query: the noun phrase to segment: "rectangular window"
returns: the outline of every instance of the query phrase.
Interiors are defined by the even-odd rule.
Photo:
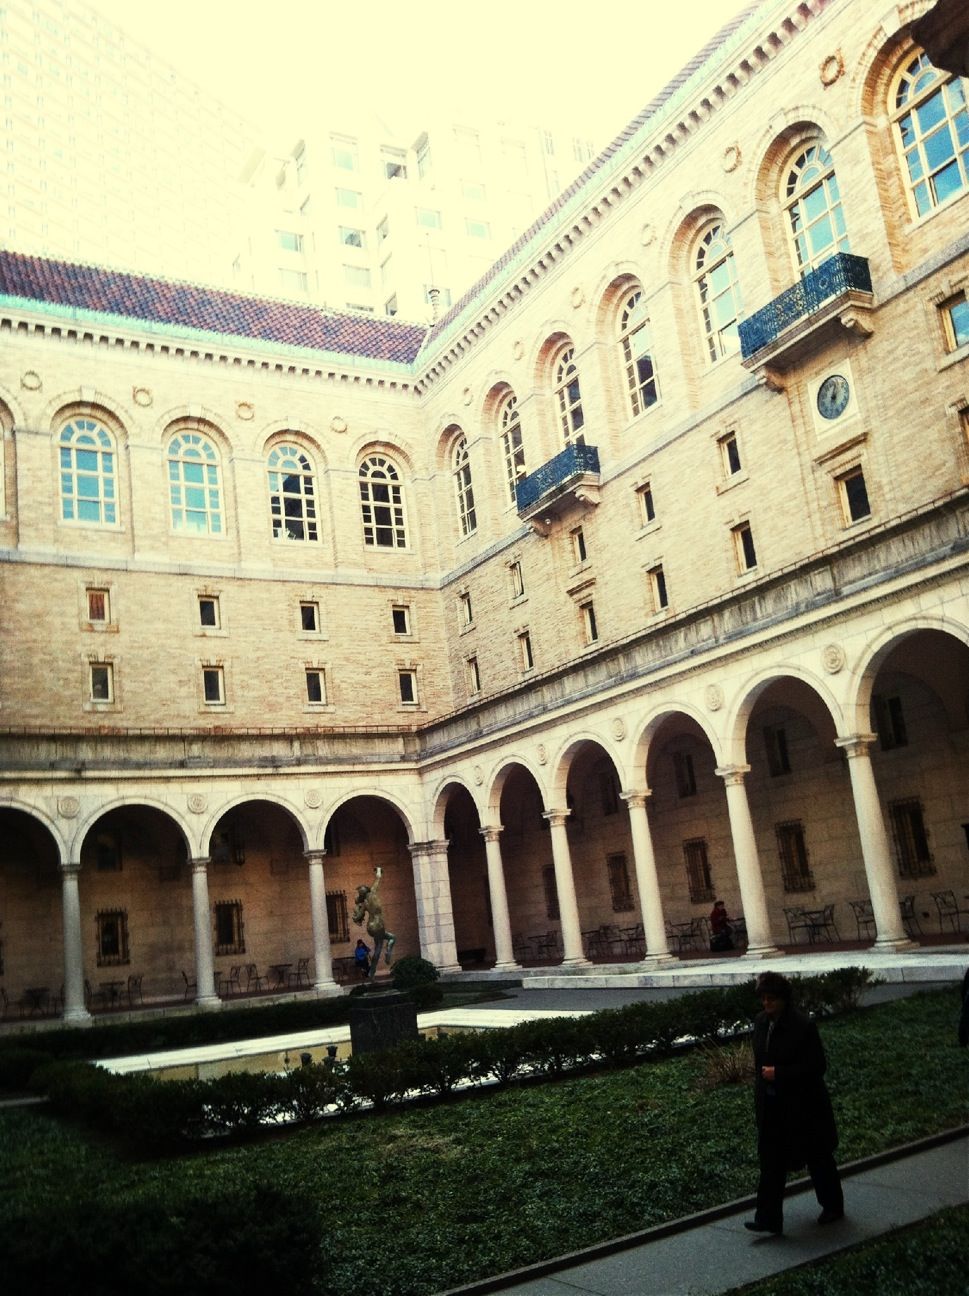
[[[381,163],[384,176],[388,180],[406,179],[407,172],[405,163],[406,155],[403,151],[383,149]]]
[[[696,795],[697,788],[694,765],[692,754],[685,752],[674,752],[673,759],[674,774],[678,798],[686,798]]]
[[[645,483],[637,488],[636,492],[639,503],[641,525],[646,526],[655,520],[655,507],[651,483]]]
[[[545,866],[543,870],[543,884],[547,919],[557,921],[560,915],[554,866]]]
[[[471,596],[469,592],[465,591],[459,594],[459,604],[461,623],[465,626],[470,626],[473,622],[473,610]]]
[[[723,474],[726,478],[740,473],[742,467],[738,442],[735,433],[730,432],[718,440],[721,456]]]
[[[114,701],[113,678],[113,666],[109,663],[91,663],[89,680],[90,688],[90,701],[95,702],[109,703]]]
[[[525,631],[517,635],[521,667],[524,672],[533,669],[534,663],[532,646],[529,632]]]
[[[814,891],[815,883],[808,864],[808,853],[805,842],[803,826],[799,820],[776,824],[775,830],[782,872],[783,890],[788,893]]]
[[[653,610],[655,614],[669,607],[668,593],[664,569],[662,565],[658,565],[648,570]]]
[[[757,559],[751,527],[747,521],[731,529],[732,533],[738,570],[742,573],[753,569],[757,566]]]
[[[964,292],[942,304],[942,313],[947,349],[951,351],[969,344],[969,303]]]
[[[275,232],[278,245],[284,250],[298,253],[303,251],[303,235],[297,232],[277,229]]]
[[[329,936],[331,941],[337,943],[344,943],[350,940],[350,934],[347,899],[345,891],[326,892],[326,905]],[[331,853],[328,849],[327,854]]]
[[[223,668],[219,666],[203,667],[202,673],[203,681],[203,696],[206,704],[219,705],[224,704],[225,699],[224,686],[224,675]]]
[[[574,563],[581,564],[587,561],[587,550],[583,527],[578,527],[573,529],[570,533]]]
[[[385,287],[388,283],[391,277],[391,267],[393,258],[389,256],[380,264],[379,270],[380,284]]]
[[[363,197],[361,193],[343,188],[337,188],[335,191],[337,205],[346,208],[360,208],[363,204]]]
[[[394,634],[400,636],[405,636],[410,635],[411,631],[410,626],[410,609],[408,605],[394,605],[392,608],[392,621]]]
[[[200,626],[207,628],[220,628],[221,624],[220,611],[220,602],[218,596],[199,596],[198,602],[199,620]]]
[[[217,901],[214,906],[214,952],[217,956],[225,954],[241,954],[245,952],[243,913],[242,903],[236,899],[232,901]]]
[[[307,702],[313,704],[326,704],[325,674],[321,668],[307,668],[305,674]]]
[[[393,294],[386,302],[384,308],[384,312],[387,316],[394,317],[398,312],[398,302],[396,294]]]
[[[774,724],[763,727],[763,735],[769,773],[773,778],[790,773],[791,769],[785,728]]]
[[[355,286],[371,287],[371,273],[368,267],[344,264],[343,269],[345,281]]]
[[[490,238],[490,227],[487,222],[470,218],[466,218],[465,223],[467,233],[470,237],[484,239]]]
[[[634,907],[631,889],[626,855],[621,852],[607,856],[607,868],[612,908],[613,912],[630,912]]]
[[[847,525],[871,517],[871,511],[864,474],[859,466],[837,478],[843,514]]]
[[[467,659],[466,667],[468,690],[470,694],[475,695],[481,691],[480,673],[477,656],[473,656]]]
[[[363,249],[365,245],[365,234],[363,230],[351,227],[339,226],[339,240],[341,244],[357,248]]]
[[[97,911],[95,916],[96,926],[96,962],[98,967],[124,965],[130,962],[127,912],[123,910]]]
[[[101,589],[87,589],[87,619],[93,623],[108,623],[110,619],[110,608],[109,591]]]
[[[358,169],[358,156],[357,147],[355,141],[333,139],[331,147],[332,164],[339,169],[351,171]]]
[[[416,672],[408,669],[398,670],[398,682],[400,702],[404,705],[416,705],[418,700]]]
[[[308,289],[308,277],[307,272],[280,267],[277,272],[281,288],[287,292],[307,293]]]
[[[509,569],[512,594],[512,599],[517,599],[524,595],[524,587],[522,567],[520,561],[514,561],[509,564]]]
[[[390,229],[389,218],[385,217],[380,220],[377,225],[377,233],[379,241],[384,241],[389,237]]]
[[[484,202],[486,194],[485,186],[479,182],[469,181],[462,182],[462,193],[465,200],[475,202]]]
[[[583,630],[586,644],[591,644],[597,642],[599,635],[594,605],[591,601],[581,605],[580,611],[582,616]]]
[[[429,173],[431,166],[431,152],[428,139],[425,135],[416,145],[416,157],[417,169],[419,178],[424,178]]]
[[[610,816],[618,813],[619,807],[619,792],[617,778],[615,772],[612,768],[602,768],[598,772],[601,811],[603,816]]]
[[[439,229],[442,227],[442,216],[439,210],[418,207],[416,210],[416,218],[418,225],[428,228]]]
[[[872,699],[872,705],[875,727],[882,750],[890,750],[908,745],[907,731],[901,699],[898,695],[890,696],[875,694]]]
[[[910,798],[889,803],[889,807],[900,877],[915,878],[934,875],[936,870],[928,842],[928,833],[924,821],[922,804],[918,798]]]
[[[685,841],[683,845],[690,900],[694,903],[711,900],[715,898],[709,864],[706,839],[699,838]]]
[[[303,601],[299,603],[300,624],[301,630],[305,633],[319,633],[321,626],[319,604],[314,601]]]

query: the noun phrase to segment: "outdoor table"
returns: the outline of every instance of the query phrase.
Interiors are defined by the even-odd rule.
[[[278,990],[282,988],[287,984],[289,971],[293,967],[292,963],[278,963],[269,966],[268,972],[272,979],[270,988]]]
[[[695,929],[692,919],[684,922],[669,923],[670,930],[677,947],[677,952],[681,952],[685,948],[694,948]]]
[[[126,985],[125,980],[115,979],[100,982],[100,987],[104,997],[105,1005],[110,1008],[115,1008],[120,1004],[122,993]]]
[[[808,926],[809,944],[815,944],[825,932],[826,924],[823,910],[802,910],[802,915]]]
[[[41,1015],[45,1014],[49,1007],[50,993],[49,987],[26,987],[24,991],[24,1004],[28,1008],[30,1016]]]

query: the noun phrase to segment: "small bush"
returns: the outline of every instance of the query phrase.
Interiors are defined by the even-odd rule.
[[[0,1090],[16,1091],[32,1089],[31,1080],[34,1072],[41,1066],[50,1062],[50,1055],[45,1051],[27,1046],[11,1046],[0,1050]]]
[[[419,985],[429,984],[437,981],[439,977],[438,969],[427,960],[416,956],[405,956],[393,964],[392,971],[393,987],[399,991],[407,991]]]
[[[713,1089],[728,1085],[750,1083],[754,1074],[754,1060],[752,1046],[748,1039],[735,1043],[703,1046],[699,1051],[701,1069],[698,1084],[701,1089]]]

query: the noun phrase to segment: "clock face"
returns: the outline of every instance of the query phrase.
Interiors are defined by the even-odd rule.
[[[844,411],[848,404],[850,393],[849,383],[843,375],[835,374],[826,378],[818,390],[817,397],[817,407],[820,414],[825,419],[832,420],[838,418]]]

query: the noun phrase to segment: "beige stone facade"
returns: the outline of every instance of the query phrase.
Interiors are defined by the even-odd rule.
[[[751,958],[793,941],[785,910],[829,911],[839,935],[895,947],[946,927],[931,897],[944,890],[969,905],[969,306],[969,127],[958,83],[920,62],[908,25],[928,8],[768,0],[606,153],[549,217],[425,337],[414,360],[380,361],[370,349],[327,353],[126,310],[118,314],[6,288],[0,319],[0,414],[3,424],[0,848],[0,937],[8,998],[48,985],[71,1021],[86,1019],[84,983],[141,974],[146,1000],[185,992],[215,1005],[218,971],[307,960],[318,993],[335,991],[330,960],[348,956],[358,933],[345,916],[377,865],[398,947],[450,970],[478,956],[501,969],[544,958],[580,968],[590,956],[661,960],[676,955],[679,931],[720,897],[745,920]],[[516,400],[520,445],[510,439],[509,396]]]

